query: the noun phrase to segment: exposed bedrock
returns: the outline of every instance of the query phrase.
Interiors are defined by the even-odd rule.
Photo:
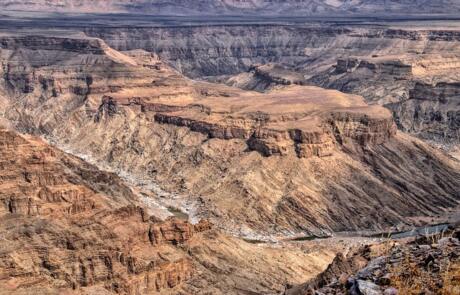
[[[399,103],[388,104],[388,106],[394,113],[395,119],[400,128],[406,131],[418,134],[424,138],[441,142],[460,142],[460,111],[459,107],[460,99],[460,83],[446,83],[442,82],[434,85],[422,83],[417,83],[414,88],[410,91],[409,99]]]
[[[90,36],[98,37],[104,40],[112,47],[118,50],[142,49],[156,53],[165,60],[171,63],[182,72],[192,77],[211,76],[236,73],[246,71],[254,64],[258,63],[262,64],[273,61],[284,62],[293,65],[302,63],[311,59],[318,50],[314,48],[331,46],[335,43],[334,38],[340,37],[342,33],[350,31],[343,28],[331,28],[295,27],[272,25],[254,25],[252,26],[221,26],[199,27],[149,28],[139,28],[115,30],[108,28],[86,28],[85,33]]]
[[[112,47],[119,50],[143,49],[157,54],[185,74],[193,77],[214,76],[248,71],[255,64],[263,64],[274,62],[297,69],[309,76],[335,63],[338,59],[352,56],[361,57],[416,54],[452,54],[458,51],[457,43],[459,32],[454,30],[431,30],[425,29],[413,30],[409,28],[399,29],[366,27],[360,28],[349,26],[325,26],[321,27],[296,25],[287,26],[275,25],[222,25],[195,27],[128,28],[84,28],[86,35],[102,38]]]
[[[419,224],[422,217],[441,215],[446,208],[455,206],[460,198],[458,190],[460,177],[458,163],[416,139],[396,131],[389,111],[379,106],[367,106],[362,97],[310,86],[292,85],[262,93],[186,79],[149,53],[136,51],[121,53],[106,48],[104,54],[73,55],[58,46],[56,50],[30,51],[19,58],[19,53],[11,49],[2,50],[4,69],[15,64],[14,72],[3,70],[3,76],[27,77],[30,93],[21,88],[27,78],[18,78],[12,83],[2,79],[0,97],[6,102],[1,105],[4,116],[15,127],[42,135],[74,152],[86,155],[120,173],[160,184],[163,189],[186,196],[196,217],[205,217],[232,233],[246,235],[255,232],[274,234],[296,232],[322,234],[333,231],[365,229],[380,229],[396,225]],[[79,93],[57,91],[78,83],[80,77],[91,77],[93,82],[85,83],[87,91]],[[44,190],[44,199],[81,198],[73,192],[52,193]],[[26,67],[38,57],[38,52],[56,63],[34,67]],[[39,75],[48,80],[55,80],[56,95],[40,84]],[[56,56],[70,56],[65,61],[55,60]],[[172,239],[178,241],[188,234],[182,233]]]
[[[342,74],[352,72],[356,70],[367,70],[371,71],[375,75],[389,75],[399,77],[404,77],[412,74],[412,66],[404,63],[399,60],[384,60],[380,62],[375,62],[364,60],[359,60],[355,58],[351,58],[347,59],[338,59],[334,74]]]
[[[396,122],[400,129],[426,139],[440,143],[453,144],[458,143],[460,139],[458,129],[460,92],[460,78],[456,73],[460,66],[460,59],[455,56],[448,56],[444,58],[434,55],[425,55],[415,59],[410,57],[402,58],[372,58],[365,60],[353,58],[339,60],[335,66],[311,78],[310,82],[324,87],[331,88],[350,93],[362,94],[368,101],[378,104],[382,104],[392,111]]]
[[[184,118],[177,116],[170,116],[166,113],[159,113],[154,116],[156,122],[186,127],[193,131],[202,133],[206,135],[210,138],[229,139],[243,139],[247,142],[249,149],[257,151],[266,156],[270,156],[275,154],[282,155],[290,152],[295,151],[298,157],[306,157],[317,156],[321,157],[331,155],[336,145],[346,142],[352,142],[365,146],[383,143],[397,132],[391,117],[384,119],[377,119],[361,114],[338,113],[324,114],[328,119],[324,121],[321,128],[317,131],[312,131],[293,128],[285,130],[270,129],[270,127],[264,127],[264,125],[270,125],[270,120],[261,125],[256,122],[246,121],[240,126],[228,126],[220,124],[216,124]]]
[[[3,238],[0,268],[2,292],[13,293],[33,287],[39,294],[51,289],[63,291],[81,289],[97,292],[97,288],[121,294],[134,294],[152,292],[178,287],[192,277],[193,269],[191,258],[173,246],[187,243],[196,232],[210,229],[209,223],[203,222],[195,226],[185,221],[170,219],[162,222],[154,216],[150,216],[130,188],[115,174],[104,172],[78,158],[69,155],[36,138],[23,136],[9,130],[0,129],[1,180],[0,204],[1,234]]]
[[[192,77],[204,77],[210,80],[222,82],[245,89],[263,91],[291,84],[304,84],[305,80],[315,85],[361,95],[369,102],[384,105],[401,103],[400,106],[388,106],[392,111],[400,129],[410,132],[422,138],[454,145],[458,140],[457,131],[450,122],[459,109],[455,104],[448,104],[443,107],[418,105],[418,102],[406,103],[416,83],[459,82],[460,78],[457,73],[460,66],[458,41],[459,29],[413,28],[409,26],[393,27],[360,27],[343,25],[322,27],[294,25],[287,26],[275,25],[255,25],[233,26],[216,25],[211,27],[139,28],[120,29],[102,28],[85,28],[85,34],[103,39],[117,49],[123,50],[140,48],[156,53],[183,73]],[[426,115],[422,125],[415,116],[408,116],[403,112],[416,113],[419,106]],[[443,115],[443,120],[427,122],[428,117],[435,116],[439,112]]]
[[[414,88],[410,92],[410,99],[424,100],[428,100],[437,101],[444,104],[448,102],[449,99],[456,100],[460,100],[460,82],[456,83],[451,83],[441,82],[434,85],[427,84],[421,83],[417,83]]]
[[[333,113],[330,123],[333,127],[333,129],[336,139],[340,143],[344,143],[347,139],[351,139],[363,146],[374,145],[383,143],[396,134],[396,127],[392,119],[392,118],[375,119],[365,115],[344,113]]]

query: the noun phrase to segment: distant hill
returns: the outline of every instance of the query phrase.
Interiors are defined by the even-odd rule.
[[[118,12],[155,14],[174,14],[185,15],[208,14],[231,14],[298,15],[355,14],[402,14],[406,15],[429,14],[448,14],[453,15],[460,12],[460,0],[439,0],[435,1],[429,0],[176,0],[172,1],[162,0],[3,0],[0,7],[7,10],[25,10],[79,12],[93,12],[97,13]]]

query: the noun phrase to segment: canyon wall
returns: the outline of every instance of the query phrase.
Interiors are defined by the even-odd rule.
[[[404,27],[392,28],[361,27],[345,25],[318,27],[314,26],[288,25],[224,25],[156,28],[87,28],[84,33],[103,39],[116,49],[127,50],[140,48],[154,52],[181,72],[191,77],[217,81],[251,90],[264,91],[289,84],[311,84],[364,96],[369,103],[384,105],[394,112],[394,117],[400,129],[428,140],[455,145],[459,140],[456,124],[457,98],[444,91],[445,100],[428,106],[428,101],[415,100],[410,95],[418,84],[454,84],[460,82],[460,77],[456,74],[460,64],[458,47],[459,33],[457,29],[434,29]],[[259,66],[271,62],[271,66]],[[421,112],[427,115],[417,116]]]
[[[2,113],[16,128],[44,136],[73,152],[86,155],[123,175],[130,175],[147,183],[154,181],[163,188],[177,194],[176,205],[192,214],[194,218],[207,218],[232,233],[240,235],[305,233],[323,235],[333,231],[384,228],[389,225],[417,223],[417,216],[436,216],[458,202],[458,164],[436,150],[409,136],[396,132],[389,112],[378,106],[367,106],[361,97],[312,87],[294,86],[265,93],[254,92],[186,79],[158,59],[154,54],[138,51],[119,53],[107,46],[100,40],[76,41],[99,44],[101,50],[80,54],[63,37],[61,44],[42,49],[2,45],[2,95],[7,99]],[[47,64],[37,64],[44,56],[49,57]]]
[[[458,92],[458,77],[456,73],[459,59],[454,56],[441,57],[436,55],[427,55],[416,58],[373,58],[361,60],[357,59],[347,59],[339,60],[335,66],[311,78],[310,81],[315,84],[351,93],[360,93],[369,101],[383,105],[392,111],[396,122],[400,129],[431,141],[446,144],[454,144],[459,142],[458,126],[459,114],[458,103],[459,99]]]
[[[1,180],[0,205],[0,294],[153,294],[240,294],[241,290],[266,294],[277,294],[283,290],[286,282],[298,284],[322,270],[332,258],[334,249],[319,249],[306,253],[297,247],[277,248],[261,246],[225,235],[214,229],[208,221],[202,221],[194,225],[182,219],[170,218],[162,221],[140,196],[135,188],[115,174],[103,171],[77,157],[68,154],[36,137],[21,135],[12,130],[0,127]]]
[[[346,38],[348,29],[331,27],[322,28],[299,26],[264,25],[234,25],[224,26],[220,25],[204,26],[153,28],[126,28],[122,29],[100,28],[86,28],[85,33],[90,36],[98,37],[104,40],[112,47],[118,50],[142,49],[156,53],[163,59],[169,62],[183,73],[192,77],[213,76],[227,74],[232,74],[248,70],[254,64],[259,63],[263,64],[271,61],[289,64],[293,66],[307,62],[319,53],[320,49],[334,46],[334,44],[343,44],[342,38]],[[352,38],[351,43],[358,38]]]
[[[314,74],[317,70],[335,64],[340,58],[382,56],[404,56],[414,54],[448,54],[453,55],[458,51],[455,41],[458,41],[458,30],[400,28],[383,27],[342,25],[320,27],[313,25],[248,24],[244,25],[216,25],[209,26],[187,26],[123,28],[95,27],[83,29],[87,35],[103,39],[112,47],[118,50],[142,49],[156,53],[163,59],[172,63],[175,67],[188,76],[197,77],[231,74],[247,70],[254,64],[264,64],[270,61],[288,65],[310,75]]]
[[[78,158],[68,155],[37,138],[19,135],[12,131],[1,128],[0,133],[0,152],[2,159],[0,209],[2,248],[0,268],[2,292],[11,293],[27,290],[42,293],[54,291],[67,292],[74,289],[83,292],[114,292],[124,294],[136,294],[176,288],[192,277],[192,260],[172,245],[182,244],[189,240],[196,231],[194,226],[185,222],[172,219],[164,222],[149,214],[132,190],[115,174],[104,172]]]

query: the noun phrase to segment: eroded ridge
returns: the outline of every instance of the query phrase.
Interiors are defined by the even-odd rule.
[[[21,136],[11,131],[0,129],[1,180],[0,203],[1,236],[6,242],[2,242],[0,289],[7,292],[18,292],[22,290],[37,290],[40,294],[48,289],[60,290],[85,288],[87,292],[113,292],[127,294],[153,292],[177,287],[192,277],[193,269],[191,260],[175,246],[187,243],[196,232],[210,229],[210,224],[203,222],[195,225],[177,219],[159,220],[140,206],[136,197],[120,178],[113,174],[101,171],[77,158],[68,155],[46,144],[37,138]]]
[[[62,42],[44,50],[8,46],[2,49],[2,75],[0,97],[3,116],[16,128],[48,137],[67,150],[86,156],[120,174],[140,179],[147,184],[152,181],[181,198],[185,209],[189,209],[193,217],[206,218],[237,235],[253,236],[304,232],[320,236],[335,231],[378,228],[399,223],[403,225],[418,222],[408,218],[442,213],[445,207],[456,206],[458,198],[458,164],[425,144],[396,130],[389,111],[379,106],[368,106],[360,96],[308,86],[290,85],[262,93],[188,79],[161,61],[155,54],[139,51],[120,52],[112,50],[101,41],[93,43],[103,48],[103,53],[74,53],[71,44],[64,46],[69,38],[57,38]],[[43,65],[44,55],[49,62]]]
[[[344,144],[356,144],[362,146],[380,144],[391,138],[397,132],[389,111],[376,106],[369,107],[357,96],[345,95],[336,91],[324,90],[316,87],[292,86],[285,89],[277,90],[264,94],[232,90],[231,95],[211,96],[196,95],[188,104],[177,100],[160,100],[153,98],[128,98],[117,96],[104,98],[99,110],[110,116],[116,112],[117,107],[139,105],[144,112],[154,112],[153,118],[155,122],[189,128],[190,130],[204,134],[210,138],[227,139],[241,139],[246,141],[249,150],[255,150],[266,156],[295,153],[298,157],[327,156],[332,154],[334,149]],[[221,91],[228,91],[225,86]]]

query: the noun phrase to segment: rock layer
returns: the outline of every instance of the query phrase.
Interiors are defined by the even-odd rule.
[[[39,51],[22,48],[20,60],[15,48],[4,48],[4,75],[2,91],[7,99],[3,113],[17,128],[44,135],[75,152],[88,155],[122,173],[148,181],[156,180],[164,189],[183,195],[187,204],[192,204],[194,217],[205,217],[235,234],[251,235],[266,231],[272,234],[299,232],[323,235],[331,231],[380,228],[396,224],[405,225],[413,223],[411,217],[442,214],[444,209],[458,203],[458,163],[413,138],[397,133],[389,112],[378,106],[368,106],[361,97],[318,88],[294,85],[264,93],[255,92],[186,79],[148,52],[117,52],[98,41],[104,53],[78,54],[65,47]],[[26,66],[35,63],[35,56],[68,56],[65,62],[57,59],[53,65]],[[54,87],[43,87],[41,80],[54,80]],[[63,91],[81,83],[83,91]],[[25,83],[32,91],[23,91]]]
[[[2,244],[0,271],[0,284],[2,291],[14,293],[33,287],[40,293],[52,290],[71,290],[81,289],[85,292],[97,292],[97,288],[118,293],[131,294],[174,288],[186,282],[192,275],[192,261],[186,255],[168,245],[186,244],[195,231],[194,226],[177,220],[162,222],[148,214],[145,209],[138,207],[139,200],[117,175],[101,171],[77,158],[68,155],[35,138],[21,136],[11,131],[0,129],[0,153],[2,157],[1,188],[0,199],[2,205],[0,209]],[[148,243],[152,227],[156,239]],[[170,251],[176,254],[167,256]]]
[[[240,294],[241,290],[277,295],[282,289],[285,282],[299,283],[322,270],[332,257],[334,249],[306,253],[295,246],[274,247],[257,245],[227,236],[213,229],[209,222],[203,221],[193,225],[186,221],[172,218],[162,221],[150,213],[135,193],[116,175],[102,171],[78,158],[69,155],[35,137],[20,135],[10,130],[0,129],[1,180],[0,205],[0,249],[0,289],[2,294],[153,294]]]
[[[457,74],[459,65],[458,37],[459,31],[457,26],[446,28],[441,25],[427,28],[422,21],[417,27],[405,24],[397,26],[355,26],[340,24],[319,27],[294,24],[288,25],[242,25],[236,26],[224,25],[163,28],[128,28],[120,31],[105,27],[85,29],[86,34],[106,40],[114,48],[124,50],[141,48],[158,54],[182,72],[192,77],[205,77],[250,90],[264,91],[289,84],[310,83],[318,86],[361,95],[369,102],[385,105],[392,111],[400,129],[437,142],[455,143],[459,140],[448,113],[457,111],[456,97],[445,96],[454,103],[443,105],[428,105],[419,101],[407,101],[416,84],[458,83],[460,79]],[[404,113],[414,114],[419,106],[428,114],[422,119]],[[428,118],[437,111],[442,117],[441,122]]]
[[[396,122],[400,129],[417,135],[425,139],[445,143],[455,143],[459,141],[458,126],[458,86],[457,77],[449,73],[456,70],[458,59],[452,57],[441,62],[439,58],[429,56],[417,61],[407,59],[403,61],[399,59],[381,59],[361,60],[355,59],[339,60],[335,69],[316,76],[310,80],[316,84],[353,93],[363,93],[367,99],[377,103],[383,104],[392,111]]]

